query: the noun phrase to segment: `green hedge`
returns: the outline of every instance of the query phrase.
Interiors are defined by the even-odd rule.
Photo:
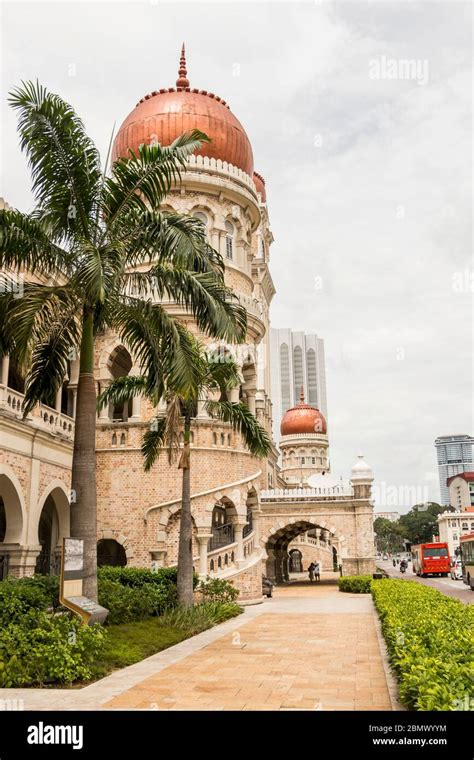
[[[381,580],[372,584],[372,595],[381,620],[383,632],[393,666],[399,681],[400,698],[407,708],[424,711],[447,711],[472,710],[474,706],[474,605],[467,605],[436,590],[413,581]]]
[[[57,615],[34,608],[29,609],[0,628],[0,687],[17,687],[41,685],[51,683],[71,683],[78,680],[88,680],[92,675],[94,662],[101,653],[104,640],[104,629],[100,626],[85,626],[74,614],[66,613]]]
[[[338,586],[340,591],[342,592],[367,594],[371,592],[371,584],[373,579],[371,575],[360,575],[358,576],[343,576],[338,579]]]

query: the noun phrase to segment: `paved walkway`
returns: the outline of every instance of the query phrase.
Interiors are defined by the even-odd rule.
[[[256,710],[392,710],[371,596],[339,593],[331,573],[329,577],[320,584],[296,583],[276,589],[275,596],[262,604],[247,608],[243,615],[82,689],[70,690],[0,690],[0,698],[8,696],[25,699],[25,709],[69,709]]]

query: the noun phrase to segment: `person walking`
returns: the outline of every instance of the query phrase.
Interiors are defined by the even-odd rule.
[[[314,564],[314,572],[316,581],[320,581],[321,580],[320,573],[320,562],[317,560]]]
[[[314,576],[315,566],[313,562],[312,561],[308,568],[309,579],[311,583],[314,582]]]

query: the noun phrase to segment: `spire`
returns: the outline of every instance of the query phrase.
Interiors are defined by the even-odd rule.
[[[305,386],[301,385],[300,396],[300,403],[304,403],[305,402],[304,387]]]
[[[185,88],[189,87],[189,81],[187,78],[186,60],[185,53],[185,46],[183,42],[181,51],[180,62],[178,76],[176,83],[177,88]]]

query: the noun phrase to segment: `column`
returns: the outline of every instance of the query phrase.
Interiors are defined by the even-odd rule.
[[[262,510],[256,509],[252,511],[252,523],[254,534],[254,553],[260,553],[260,519],[262,514]]]
[[[55,404],[55,411],[59,413],[61,412],[62,394],[62,384],[58,389],[56,393]]]
[[[132,400],[132,415],[129,421],[137,421],[141,420],[141,396],[134,396]]]
[[[10,359],[9,355],[5,355],[2,357],[1,380],[1,384],[5,386],[8,386],[9,362]]]
[[[200,399],[198,400],[197,411],[197,417],[200,418],[206,418],[209,416],[208,415],[205,408],[206,399]]]
[[[256,414],[256,390],[250,389],[248,390],[247,391],[247,404],[250,412],[254,415]]]
[[[73,388],[72,389],[72,411],[71,415],[74,419],[76,415],[77,395],[77,386]]]
[[[231,403],[238,403],[239,401],[239,386],[236,386],[229,391],[229,399]]]
[[[234,532],[234,539],[237,543],[236,562],[237,567],[240,567],[244,563],[245,559],[244,555],[243,538],[243,528],[247,523],[242,521],[238,521],[233,524]]]
[[[103,421],[109,421],[110,419],[109,409],[109,405],[105,405],[99,412],[99,419]],[[104,380],[100,380],[100,392],[102,392],[107,388],[110,383],[109,378]]]
[[[199,546],[199,574],[202,579],[206,578],[208,574],[208,543],[213,534],[209,533],[205,533],[201,534],[199,532],[196,536]]]

